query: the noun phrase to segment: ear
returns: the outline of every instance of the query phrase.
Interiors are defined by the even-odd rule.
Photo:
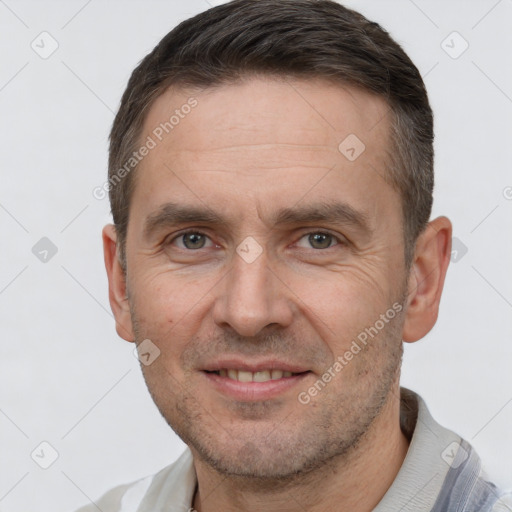
[[[135,341],[131,319],[129,304],[126,291],[126,277],[120,261],[120,249],[117,243],[117,236],[114,225],[110,224],[104,227],[102,233],[103,242],[104,258],[109,284],[109,299],[112,311],[114,315],[116,323],[116,330],[119,336],[125,340],[131,342]]]
[[[429,223],[416,242],[415,252],[409,275],[407,308],[405,321],[402,335],[402,339],[407,342],[414,342],[424,337],[433,327],[437,321],[440,299],[451,254],[452,224],[446,217],[439,217]]]

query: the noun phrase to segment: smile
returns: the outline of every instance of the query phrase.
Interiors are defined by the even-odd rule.
[[[268,400],[282,396],[296,386],[312,373],[309,371],[293,372],[289,370],[277,369],[270,369],[258,368],[257,371],[250,371],[245,369],[227,368],[221,368],[219,369],[203,370],[202,374],[207,378],[208,386],[224,396],[229,397],[238,401],[249,402]]]
[[[287,378],[298,374],[287,371],[272,369],[253,372],[244,370],[228,369],[222,369],[212,372],[222,377],[224,377],[241,382],[266,382],[272,380],[277,380],[283,378]]]

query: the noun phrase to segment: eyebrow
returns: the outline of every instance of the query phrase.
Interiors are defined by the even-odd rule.
[[[335,225],[348,225],[366,233],[371,233],[368,215],[343,202],[320,202],[311,204],[280,209],[272,215],[269,222],[271,226],[282,225],[288,225],[319,222]],[[229,219],[206,207],[200,207],[169,202],[163,205],[154,213],[149,215],[144,224],[143,232],[145,237],[149,238],[160,229],[186,223],[198,223],[210,225],[229,225]]]
[[[177,203],[169,202],[160,207],[158,211],[148,216],[144,225],[144,235],[147,239],[156,231],[165,227],[187,223],[199,223],[215,225],[225,223],[225,220],[220,215],[205,207],[200,207],[185,205],[181,205]]]
[[[367,232],[371,232],[368,216],[367,214],[354,208],[347,203],[339,202],[320,202],[299,207],[289,208],[285,208],[276,212],[272,220],[273,224],[298,224],[312,222],[319,222],[338,225],[350,225],[363,231]]]

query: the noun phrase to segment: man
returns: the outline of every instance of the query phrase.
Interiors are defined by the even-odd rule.
[[[109,188],[114,224],[104,227],[103,236],[110,299],[119,336],[137,345],[147,386],[163,417],[189,447],[179,460],[155,475],[113,490],[85,510],[126,511],[466,511],[508,510],[505,496],[483,476],[479,459],[468,443],[433,420],[420,396],[399,386],[402,343],[420,340],[435,324],[451,247],[451,223],[445,216],[430,221],[433,183],[432,114],[420,73],[403,51],[380,26],[330,0],[237,0],[188,19],[168,34],[132,73],[110,135]]]

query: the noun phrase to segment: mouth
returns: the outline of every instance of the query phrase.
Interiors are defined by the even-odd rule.
[[[309,372],[294,372],[276,369],[270,369],[257,371],[253,372],[245,370],[231,369],[219,369],[221,370],[207,371],[205,373],[212,373],[221,377],[245,383],[252,382],[264,383],[273,380],[278,380],[283,378],[287,378],[303,374]]]
[[[223,396],[244,402],[252,402],[268,400],[274,398],[283,397],[313,372],[303,367],[275,361],[257,364],[250,364],[239,361],[224,361],[215,364],[200,371],[207,379],[206,385]]]

